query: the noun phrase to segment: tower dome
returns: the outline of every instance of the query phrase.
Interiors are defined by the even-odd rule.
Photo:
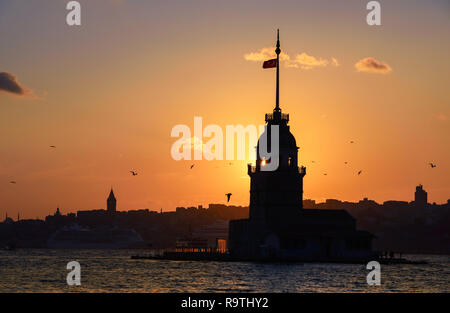
[[[289,120],[289,114],[282,114],[280,108],[277,113],[275,109],[273,114],[266,114],[267,128],[261,136],[257,144],[257,157],[256,166],[258,168],[271,160],[264,160],[259,153],[259,149],[262,135],[267,139],[267,151],[272,151],[271,134],[271,126],[277,125],[279,133],[278,143],[279,153],[279,166],[277,170],[281,170],[289,168],[296,169],[297,165],[297,159],[298,149],[294,135],[290,131],[290,127],[287,125]]]

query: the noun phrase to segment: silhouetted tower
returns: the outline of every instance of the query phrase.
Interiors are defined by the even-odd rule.
[[[266,166],[270,160],[265,160],[260,157],[259,148],[261,138],[258,140],[256,166],[248,165],[248,174],[251,178],[250,195],[250,219],[268,222],[275,222],[281,220],[286,220],[287,215],[293,213],[298,212],[302,209],[303,191],[303,178],[307,172],[305,167],[298,167],[298,149],[295,138],[292,134],[288,125],[289,119],[289,114],[283,114],[279,104],[279,62],[280,46],[279,35],[277,32],[277,43],[275,51],[277,55],[276,78],[276,103],[273,113],[265,114],[265,120],[267,124],[267,151],[271,151],[271,125],[278,125],[279,129],[279,167],[274,171],[262,171],[261,167]]]
[[[116,199],[113,192],[113,191],[112,187],[108,198],[107,199],[107,211],[111,213],[116,212]]]
[[[10,224],[14,222],[12,218],[9,218],[7,213],[6,211],[6,215],[5,218],[4,223],[6,223]]]
[[[419,206],[424,207],[427,205],[427,192],[424,190],[422,185],[421,184],[417,186],[416,185],[415,198],[415,205]]]

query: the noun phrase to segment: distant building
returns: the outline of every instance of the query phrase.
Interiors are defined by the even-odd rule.
[[[75,222],[76,220],[76,215],[72,213],[66,214],[68,215],[63,215],[59,207],[58,206],[54,214],[46,216],[45,221],[47,223],[50,225],[62,226],[63,225],[68,225]]]
[[[326,199],[325,204],[326,204],[328,208],[332,209],[336,209],[340,207],[342,205],[342,201],[335,199]]]
[[[196,238],[200,238],[207,239],[208,248],[218,248],[219,244],[217,243],[220,241],[226,243],[228,239],[229,225],[228,221],[222,220],[216,220],[214,224],[205,225],[199,229],[195,229],[192,233],[192,237]]]
[[[306,208],[314,208],[316,205],[316,201],[311,199],[304,199],[303,202],[303,207]]]
[[[422,185],[421,184],[416,187],[415,195],[415,199],[414,201],[416,206],[425,207],[426,207],[428,203],[427,200],[427,192],[424,190]]]
[[[107,199],[107,212],[110,213],[115,213],[116,211],[116,199],[112,187],[108,198]]]
[[[386,208],[390,209],[394,208],[399,209],[409,209],[409,204],[407,201],[389,200],[384,202],[383,203],[383,207]]]
[[[74,223],[69,226],[65,226],[55,231],[48,239],[46,243],[48,248],[83,249],[106,249],[127,248],[138,247],[142,246],[144,242],[141,236],[135,231],[133,229],[121,227],[97,227],[92,229],[87,227],[83,227],[75,223]]]
[[[176,243],[176,248],[177,250],[186,251],[200,251],[208,249],[208,239],[204,238],[182,237],[184,238],[177,238]]]
[[[9,215],[6,213],[5,220],[2,222],[6,224],[10,224],[14,223],[13,219],[7,216]]]

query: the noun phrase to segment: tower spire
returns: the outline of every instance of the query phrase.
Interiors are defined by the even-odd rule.
[[[113,190],[111,186],[111,190],[109,195],[107,199],[107,211],[112,213],[116,212],[116,205],[117,203]]]
[[[274,110],[274,112],[280,112],[281,110],[279,106],[279,56],[281,51],[280,46],[279,33],[279,29],[277,29],[277,38],[276,49],[275,51],[277,55],[277,59],[276,78],[276,106]]]

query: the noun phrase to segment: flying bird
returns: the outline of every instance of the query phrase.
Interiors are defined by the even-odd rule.
[[[10,181],[11,184],[16,184],[16,181]]]
[[[353,140],[349,142],[352,144],[355,142]]]
[[[430,162],[429,164],[431,168],[435,168],[436,166],[434,163]]]
[[[228,193],[224,195],[228,196],[227,197],[227,202],[229,202],[231,197],[232,193]]]
[[[349,163],[347,162],[347,161],[343,163],[345,164]]]
[[[138,175],[138,173],[134,171],[130,171],[130,173],[134,176]]]
[[[363,172],[362,171],[363,170],[358,171],[358,175],[359,175]]]
[[[196,164],[192,164],[190,167],[191,170],[195,165]]]
[[[315,161],[313,160],[310,162],[315,163]]]
[[[326,173],[322,174],[326,176],[328,174]]]
[[[48,146],[51,148],[56,148],[56,146],[52,145]]]

